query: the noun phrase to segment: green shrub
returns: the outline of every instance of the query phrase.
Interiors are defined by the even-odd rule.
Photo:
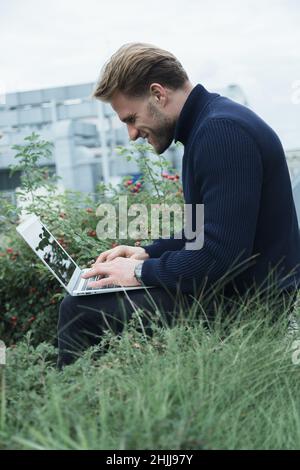
[[[115,188],[98,184],[96,193],[87,195],[74,191],[66,191],[61,194],[57,194],[57,178],[50,175],[46,169],[38,166],[40,159],[50,158],[51,152],[51,144],[40,139],[37,134],[33,134],[25,139],[24,145],[15,146],[17,164],[12,167],[12,172],[22,171],[21,186],[17,194],[19,200],[23,201],[30,195],[31,201],[26,210],[37,214],[81,268],[89,266],[92,260],[103,251],[117,244],[141,244],[149,242],[150,236],[145,240],[125,240],[113,239],[99,240],[96,235],[97,218],[96,211],[99,202],[111,202],[118,209],[118,197],[125,194],[128,198],[128,206],[133,202],[146,204],[167,202],[169,201],[182,203],[183,199],[179,176],[173,171],[165,157],[154,155],[150,146],[133,144],[128,148],[118,147],[120,158],[135,159],[140,167],[141,176],[137,182],[129,176],[123,179],[122,183]],[[6,218],[6,222],[0,222],[0,336],[7,345],[14,344],[28,331],[32,331],[32,343],[36,344],[46,340],[55,343],[58,306],[65,293],[63,289],[15,230],[20,217],[21,209],[2,199],[0,203],[1,212]],[[48,191],[43,193],[40,189]]]

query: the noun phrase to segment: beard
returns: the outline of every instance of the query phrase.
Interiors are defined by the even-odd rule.
[[[155,122],[155,129],[154,126],[151,130],[151,133],[155,141],[151,141],[151,145],[154,147],[155,151],[158,155],[163,153],[171,144],[173,140],[175,131],[176,124],[176,120],[165,116],[159,109],[150,102],[147,106],[149,112],[151,116]]]

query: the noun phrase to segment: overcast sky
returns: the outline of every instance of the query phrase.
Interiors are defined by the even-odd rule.
[[[210,92],[232,83],[237,83],[243,88],[251,107],[277,131],[286,149],[300,147],[300,94],[295,87],[300,90],[300,0],[126,0],[0,0],[0,86],[8,92],[96,81],[103,63],[124,43],[135,41],[152,43],[173,52],[179,59],[187,71],[193,84],[202,83]]]

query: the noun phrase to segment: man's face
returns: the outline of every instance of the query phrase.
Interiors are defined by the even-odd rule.
[[[141,98],[129,98],[120,92],[116,92],[110,102],[113,108],[119,116],[120,120],[126,123],[130,140],[135,140],[140,137],[147,138],[149,144],[153,146],[157,154],[161,154],[171,145],[174,135],[176,123],[175,117],[169,116],[164,107],[160,107],[156,102],[157,98],[152,95]]]

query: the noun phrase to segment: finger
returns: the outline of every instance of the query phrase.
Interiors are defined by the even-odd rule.
[[[102,252],[96,260],[95,264],[101,262],[105,261],[107,257],[107,255],[113,250],[111,249],[109,250],[105,250],[107,251]]]
[[[116,250],[108,255],[106,261],[111,261],[115,259],[116,258],[120,257],[124,257],[124,251],[120,249],[118,250]]]
[[[109,266],[117,260],[120,259],[122,259],[122,257],[118,256],[115,258],[107,259],[103,261],[103,264],[105,264],[105,266]],[[92,266],[91,264],[91,268],[98,267],[100,263],[95,262]]]
[[[93,268],[86,272],[81,275],[82,278],[87,279],[89,278],[100,274],[105,275],[109,274],[110,267],[104,264],[98,264]]]
[[[117,283],[114,279],[114,278],[110,276],[108,277],[107,277],[97,281],[88,283],[87,287],[89,288],[93,288],[97,287],[101,288],[112,285],[117,285]]]

